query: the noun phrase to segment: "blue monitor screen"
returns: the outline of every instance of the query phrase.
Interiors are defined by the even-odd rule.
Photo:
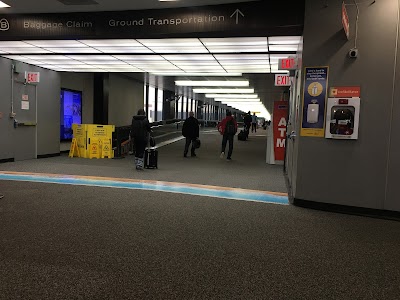
[[[82,92],[64,89],[61,89],[60,99],[61,101],[61,121],[60,136],[60,140],[68,140],[72,139],[73,135],[72,127],[72,123],[81,124],[82,120],[81,113],[82,115]]]

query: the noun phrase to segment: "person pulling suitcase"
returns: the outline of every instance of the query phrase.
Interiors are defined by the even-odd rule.
[[[135,148],[135,162],[136,170],[143,170],[144,165],[144,161],[145,149],[149,141],[148,140],[149,134],[151,131],[150,123],[146,116],[144,109],[139,109],[136,116],[135,114],[132,119],[130,135],[134,142]]]

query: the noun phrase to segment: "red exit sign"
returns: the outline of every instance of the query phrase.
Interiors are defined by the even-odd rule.
[[[289,75],[283,74],[275,74],[275,86],[291,86],[290,79]]]
[[[26,72],[25,74],[25,78],[27,83],[39,83],[40,81],[40,72]]]
[[[278,65],[278,69],[281,70],[296,70],[297,68],[298,62],[297,64],[297,59],[292,57],[288,57],[290,58],[280,59],[279,60]]]

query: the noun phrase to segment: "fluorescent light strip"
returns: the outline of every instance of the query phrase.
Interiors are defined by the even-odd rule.
[[[202,73],[186,73],[182,71],[180,72],[162,72],[152,73],[153,75],[166,76],[195,76],[193,77],[200,76],[231,76],[238,77],[242,76],[242,73],[212,73],[211,71],[207,70],[206,72]]]
[[[178,81],[180,80],[174,82],[178,86],[205,86],[203,87],[210,86],[249,86],[249,81],[201,81]]]
[[[241,102],[245,103],[250,102],[260,102],[260,98],[249,99],[233,98],[218,98],[217,102],[218,101],[219,101],[223,103],[236,102]]]
[[[193,89],[193,92],[196,93],[205,93],[203,94],[212,93],[250,93],[254,93],[254,89],[248,88],[250,89]]]
[[[11,7],[7,4],[1,1],[0,2],[0,8],[8,8]]]
[[[208,98],[217,98],[218,101],[218,98],[228,98],[245,99],[258,98],[258,95],[256,94],[243,94],[245,95],[237,94],[206,94],[205,97]]]

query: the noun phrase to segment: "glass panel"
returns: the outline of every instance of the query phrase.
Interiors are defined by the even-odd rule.
[[[158,91],[157,108],[157,121],[159,121],[163,120],[163,90],[159,89]]]
[[[148,116],[149,122],[154,122],[155,118],[155,88],[151,86],[149,88],[149,114]]]

